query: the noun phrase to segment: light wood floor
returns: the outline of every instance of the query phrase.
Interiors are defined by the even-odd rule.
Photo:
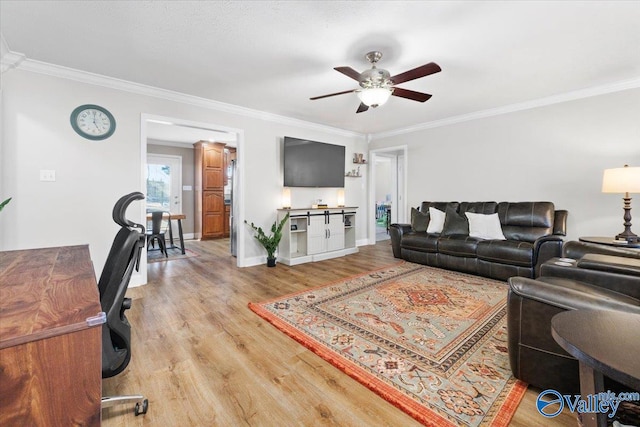
[[[360,253],[341,258],[291,267],[279,264],[274,269],[261,266],[239,269],[235,267],[235,259],[228,255],[228,240],[186,243],[201,256],[148,265],[148,285],[129,289],[128,296],[133,297],[133,306],[127,313],[132,329],[133,353],[129,367],[120,375],[103,381],[103,395],[143,393],[151,403],[147,415],[135,417],[131,407],[125,405],[103,410],[103,426],[378,426],[419,426],[415,420],[276,329],[248,309],[247,304],[310,288],[397,262],[392,256],[389,241],[360,248]],[[545,419],[535,410],[535,400],[540,390],[528,390],[512,421],[511,426],[577,426],[576,419],[568,411],[553,419]]]

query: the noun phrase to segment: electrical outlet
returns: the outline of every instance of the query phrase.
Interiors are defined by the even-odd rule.
[[[55,172],[55,170],[40,170],[40,181],[44,181],[51,182],[56,181]]]

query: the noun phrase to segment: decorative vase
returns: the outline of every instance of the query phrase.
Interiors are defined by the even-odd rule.
[[[276,265],[276,257],[270,258],[268,256],[267,261],[267,267],[275,267]]]

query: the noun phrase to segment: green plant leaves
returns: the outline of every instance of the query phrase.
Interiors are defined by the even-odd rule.
[[[267,236],[262,228],[255,225],[253,222],[249,224],[246,220],[244,221],[253,228],[256,233],[254,236],[263,246],[267,252],[269,258],[273,258],[282,237],[282,229],[290,216],[288,212],[285,217],[278,224],[275,220],[271,228],[271,235]]]

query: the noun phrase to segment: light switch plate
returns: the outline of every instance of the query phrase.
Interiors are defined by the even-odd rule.
[[[40,181],[44,181],[51,182],[56,181],[55,170],[40,170]]]

